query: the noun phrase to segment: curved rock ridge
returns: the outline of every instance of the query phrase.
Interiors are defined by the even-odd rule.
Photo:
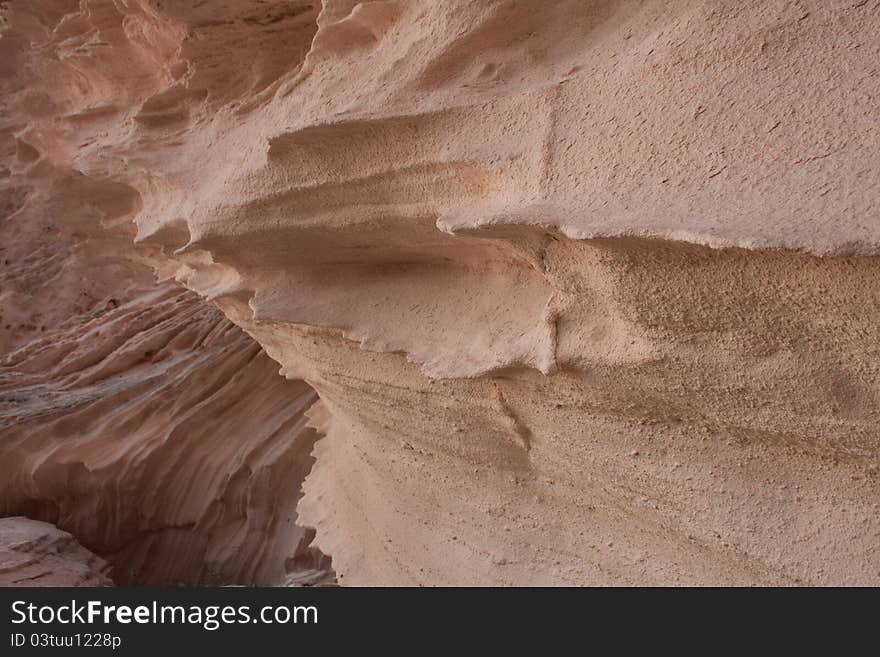
[[[110,568],[107,563],[78,544],[70,534],[59,530],[51,525],[21,517],[0,518],[0,586],[32,587],[41,586],[85,586],[96,587],[113,585],[109,575]]]
[[[208,298],[261,345],[313,405],[289,396],[290,410],[323,434],[298,512],[344,584],[875,584],[880,582],[880,433],[880,259],[879,16],[873,3],[630,1],[494,2],[185,2],[83,0],[69,3],[10,2],[1,43],[9,73],[4,101],[8,193],[16,234],[35,230],[28,214],[61,211],[59,232],[99,216],[103,228],[76,245],[136,240],[140,249],[120,248],[120,262],[138,262]],[[24,347],[19,363],[54,381],[36,342]],[[37,330],[31,320],[7,338],[18,346]],[[149,281],[131,275],[137,299],[149,298]],[[249,422],[283,411],[257,406]],[[187,450],[214,449],[207,435]],[[182,337],[187,359],[195,344]]]

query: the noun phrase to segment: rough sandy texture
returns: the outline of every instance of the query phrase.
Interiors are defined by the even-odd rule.
[[[141,263],[209,299],[262,345],[290,380],[305,382],[321,399],[306,412],[321,435],[298,513],[345,584],[880,584],[880,526],[878,478],[880,399],[880,6],[877,2],[579,1],[168,2],[7,2],[3,49],[7,190],[12,268],[26,266],[35,213],[64,233],[79,220],[104,226],[77,244],[134,236],[140,249],[119,246],[120,261]],[[4,291],[4,313],[57,313],[57,285],[35,295]],[[7,330],[9,344],[25,344],[40,323],[29,320]],[[71,258],[85,269],[93,257]],[[47,385],[57,377],[41,365]]]
[[[113,585],[109,575],[110,567],[106,562],[79,545],[72,535],[48,524],[21,517],[0,518],[0,586],[32,587],[47,586],[83,586],[96,587]]]

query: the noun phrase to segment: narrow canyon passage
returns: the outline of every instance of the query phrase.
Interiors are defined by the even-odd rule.
[[[165,285],[144,296],[118,302],[81,325],[49,331],[6,358],[0,369],[0,457],[5,472],[0,485],[0,516],[21,515],[55,524],[111,564],[113,581],[121,585],[260,585],[309,584],[333,580],[329,559],[308,546],[314,534],[299,525],[296,510],[303,480],[313,464],[311,452],[319,434],[306,426],[305,412],[317,399],[307,384],[278,377],[277,367],[248,336],[192,293]]]

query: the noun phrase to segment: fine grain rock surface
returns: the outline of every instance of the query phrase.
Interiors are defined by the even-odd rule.
[[[96,587],[113,585],[109,575],[110,568],[107,563],[81,546],[70,534],[48,524],[21,517],[0,518],[0,586],[32,587],[39,586],[85,586]]]
[[[880,569],[880,3],[866,2],[681,0],[311,1],[10,0],[4,3],[0,42],[2,169],[2,344],[8,353],[0,378],[1,510],[52,521],[113,563],[117,582],[279,583],[332,566],[342,584],[879,584]]]

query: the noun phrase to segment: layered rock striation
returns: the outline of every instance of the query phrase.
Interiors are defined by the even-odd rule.
[[[70,534],[59,530],[51,525],[21,517],[0,518],[0,586],[32,587],[45,586],[82,586],[97,587],[113,585],[109,576],[110,567],[107,563],[78,544]]]
[[[880,35],[876,3],[630,1],[498,2],[184,2],[5,2],[3,106],[5,237],[4,340],[13,352],[2,385],[14,397],[0,447],[17,456],[0,498],[12,514],[27,504],[112,560],[129,581],[171,581],[184,572],[275,584],[289,575],[283,564],[323,558],[307,547],[312,532],[343,584],[869,584],[880,583],[880,432],[880,166]],[[69,394],[87,397],[105,387],[71,420]],[[264,551],[257,573],[240,558]],[[65,321],[97,310],[101,320]],[[139,501],[118,508],[128,489]],[[193,561],[167,562],[179,550]],[[95,289],[83,300],[67,292]]]

